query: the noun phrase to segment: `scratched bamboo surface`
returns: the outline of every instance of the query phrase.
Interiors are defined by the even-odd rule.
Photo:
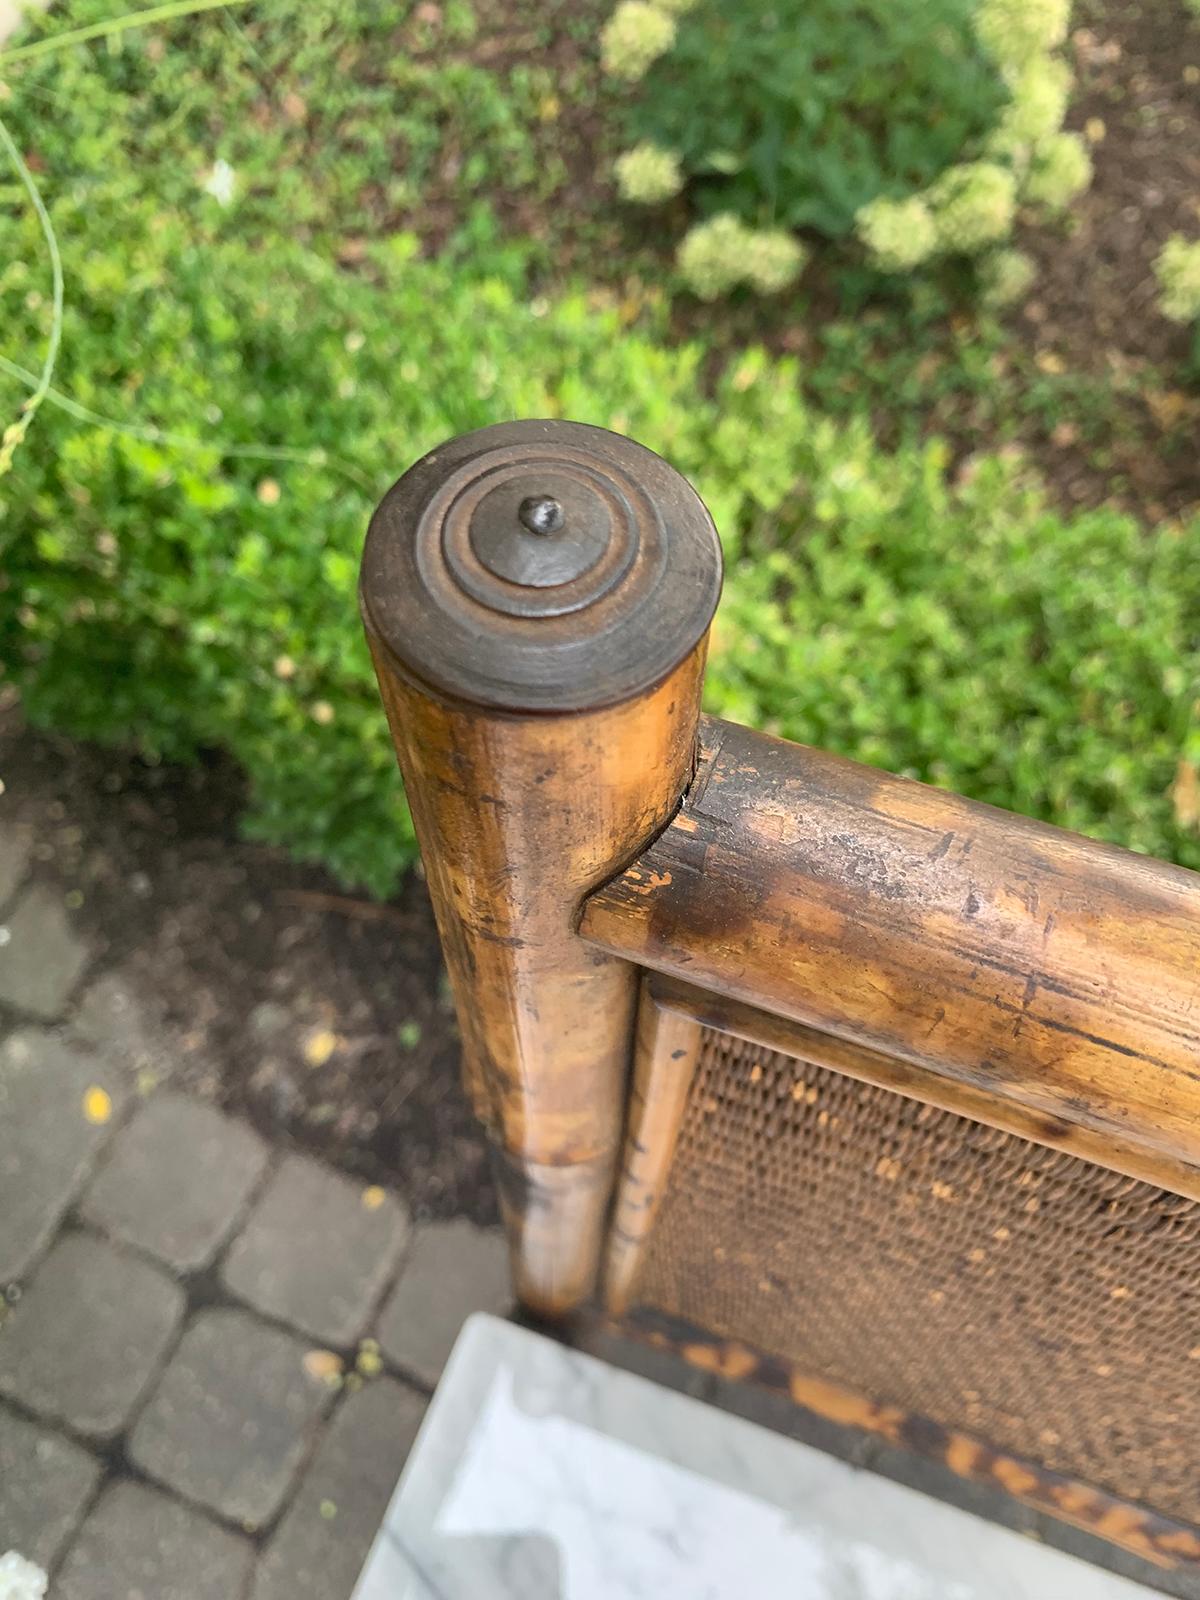
[[[698,772],[673,822],[626,870],[588,898],[580,930],[597,948],[931,1071],[1037,1114],[1043,1138],[1097,1161],[1107,1138],[1145,1159],[1143,1175],[1168,1187],[1179,1184],[1178,1165],[1200,1166],[1200,876],[820,752],[706,717]]]
[[[704,652],[701,645],[654,692],[628,704],[570,716],[507,718],[439,701],[398,674],[382,651],[375,652],[380,685],[406,786],[457,1008],[468,1091],[500,1157],[501,1199],[512,1245],[517,1292],[525,1305],[549,1315],[567,1309],[592,1291],[619,1152],[638,977],[629,965],[579,941],[574,926],[582,896],[629,856],[629,841],[645,840],[668,819],[690,772]]]
[[[493,1143],[518,1296],[532,1311],[558,1316],[582,1301],[595,1287],[622,1133],[638,983],[635,968],[584,943],[576,931],[580,902],[668,821],[693,771],[706,639],[721,583],[720,544],[697,493],[666,462],[629,439],[589,425],[537,419],[501,424],[447,441],[416,462],[383,497],[368,530],[359,585],[362,613],[414,822],[456,1002],[468,1090]]]
[[[638,1009],[632,1080],[629,1097],[623,1155],[607,1242],[604,1281],[605,1302],[610,1313],[617,1314],[625,1310],[669,1180],[672,1156],[698,1059],[702,1035],[702,1025],[689,1015],[660,1006],[647,985],[643,984]]]

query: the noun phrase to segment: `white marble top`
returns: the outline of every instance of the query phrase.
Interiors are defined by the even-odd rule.
[[[1150,1591],[813,1449],[490,1316],[470,1319],[455,1348],[352,1600],[920,1600],[1147,1600]]]

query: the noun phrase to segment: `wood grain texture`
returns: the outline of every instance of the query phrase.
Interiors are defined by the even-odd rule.
[[[721,543],[697,493],[668,463],[628,438],[592,426],[544,418],[504,423],[446,441],[415,463],[384,496],[370,523],[361,566],[360,605],[417,833],[456,1002],[469,1092],[493,1142],[518,1295],[530,1310],[550,1315],[566,1311],[593,1289],[620,1144],[638,978],[632,967],[581,942],[576,929],[581,899],[667,823],[692,772],[706,638],[721,585]]]
[[[604,1276],[604,1297],[608,1310],[617,1315],[625,1310],[668,1180],[678,1132],[697,1062],[702,1034],[701,1024],[680,1011],[663,1009],[643,983],[638,1009],[632,1083],[629,1098],[623,1156],[607,1243]]]
[[[827,754],[703,718],[700,764],[680,810],[669,826],[626,870],[587,899],[580,930],[598,948],[920,1068],[1037,1115],[1043,1144],[1084,1129],[1092,1161],[1119,1149],[1165,1163],[1154,1179],[1168,1186],[1170,1170],[1200,1165],[1200,876]]]
[[[959,1477],[999,1489],[1019,1501],[1123,1549],[1160,1569],[1200,1574],[1200,1530],[993,1447],[979,1439],[893,1405],[869,1399],[839,1385],[808,1376],[793,1365],[742,1342],[719,1339],[680,1320],[641,1310],[611,1325],[612,1331],[677,1355],[694,1367],[734,1382],[753,1385],[787,1396],[796,1406],[843,1427],[851,1427],[943,1464]]]
[[[497,1151],[502,1206],[510,1236],[517,1294],[528,1307],[546,1315],[561,1314],[594,1288],[621,1139],[638,978],[635,968],[580,941],[575,930],[581,900],[667,822],[692,771],[705,640],[659,686],[634,701],[590,713],[521,717],[443,701],[402,674],[384,645],[371,636],[380,686],[405,783],[456,1002],[468,1091]]]

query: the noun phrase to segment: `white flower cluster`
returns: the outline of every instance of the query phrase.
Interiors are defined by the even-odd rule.
[[[14,1551],[9,1551],[0,1557],[0,1600],[44,1600],[48,1582],[46,1573]]]
[[[862,207],[857,214],[857,230],[875,264],[886,271],[908,271],[935,253],[938,243],[937,229],[931,208],[921,196],[915,195],[902,200],[891,200],[883,196]]]
[[[1066,63],[1057,58],[1048,56],[1029,63],[1007,75],[1011,98],[1001,113],[998,126],[988,142],[989,153],[1022,162],[1028,159],[1029,151],[1040,142],[1054,135],[1062,127],[1073,77]]]
[[[1024,187],[1024,197],[1055,212],[1063,210],[1090,185],[1093,169],[1090,155],[1084,141],[1077,133],[1059,132],[1040,143],[1035,149]]]
[[[747,230],[743,263],[743,279],[751,287],[765,294],[779,292],[792,284],[799,276],[807,260],[808,251],[793,235],[783,230]]]
[[[980,287],[985,304],[998,308],[1010,305],[1023,297],[1036,276],[1036,265],[1029,256],[1017,249],[1002,249],[991,252],[982,262],[979,271]]]
[[[1061,44],[1066,39],[1071,0],[981,0],[975,19],[975,30],[980,41],[998,63],[1006,67],[1019,67]]]
[[[1173,235],[1166,243],[1155,262],[1155,272],[1161,289],[1159,307],[1165,317],[1184,324],[1200,319],[1200,240],[1189,242],[1183,235]]]
[[[930,188],[928,197],[934,218],[938,246],[943,252],[971,254],[1007,236],[1014,221],[1016,205],[1016,180],[1011,170],[997,163],[982,160],[955,165],[944,172]]]
[[[732,213],[723,213],[691,229],[680,245],[676,260],[682,277],[692,291],[701,299],[712,300],[743,283],[763,293],[779,292],[798,278],[808,256],[804,246],[785,230],[751,230]]]
[[[687,4],[668,7],[648,0],[621,0],[601,32],[601,58],[604,71],[611,76],[630,82],[639,81],[656,59],[670,49],[676,38],[676,24],[673,13],[687,10]]]
[[[1061,212],[1091,183],[1092,167],[1087,147],[1078,135],[1061,132],[1073,77],[1067,63],[1049,53],[1066,38],[1070,0],[980,0],[974,20],[978,36],[1002,72],[1010,94],[980,159],[951,165],[928,189],[904,200],[877,199],[859,210],[856,229],[874,265],[886,271],[905,271],[938,254],[980,254],[1006,238],[1012,230],[1019,201]],[[1033,268],[1018,252],[1008,251],[983,263],[980,275],[985,296],[995,305],[1017,297],[1027,285]]]
[[[654,204],[670,198],[683,188],[684,176],[677,154],[645,140],[619,157],[614,165],[618,191],[623,199],[640,204]]]

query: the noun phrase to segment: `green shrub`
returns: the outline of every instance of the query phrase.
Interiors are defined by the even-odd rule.
[[[680,17],[640,0],[623,0],[605,32],[605,65],[612,74],[642,84],[628,111],[629,130],[640,142],[616,166],[622,197],[649,205],[677,193],[686,174],[690,199],[701,216],[679,250],[678,266],[686,284],[706,299],[755,278],[730,270],[732,226],[742,227],[741,242],[769,236],[778,255],[781,229],[811,228],[833,239],[856,232],[877,269],[904,272],[939,254],[973,254],[1009,236],[1020,198],[1058,211],[1090,181],[1090,161],[1077,137],[1060,134],[1072,76],[1065,62],[1048,53],[1065,37],[1067,0],[870,0],[853,7],[831,0],[703,0]],[[632,70],[618,70],[608,46],[609,34],[623,38],[634,22],[654,46],[631,52]],[[792,282],[804,260],[798,255],[765,278],[771,291]],[[642,181],[651,153],[662,181]]]
[[[1147,534],[1135,519],[1106,508],[1063,519],[1004,457],[980,458],[959,488],[946,482],[944,449],[938,442],[888,455],[873,445],[865,422],[839,426],[809,418],[793,438],[798,487],[740,538],[717,626],[709,678],[709,703],[722,714],[1097,836],[1200,867],[1200,842],[1192,814],[1173,810],[1171,790],[1177,775],[1200,764],[1200,519]],[[726,470],[755,443],[740,418],[717,427],[710,470]],[[763,369],[759,382],[776,389],[786,385],[786,372]],[[736,370],[724,392],[739,391]]]
[[[393,476],[446,435],[518,415],[560,415],[610,425],[660,450],[698,484],[725,535],[730,567],[711,679],[711,704],[730,715],[1200,866],[1200,843],[1173,815],[1168,790],[1179,763],[1199,760],[1198,571],[1180,527],[1148,534],[1111,512],[1064,521],[1043,508],[1009,461],[983,460],[963,488],[948,487],[938,447],[880,452],[863,425],[824,422],[800,401],[796,368],[751,353],[707,389],[705,347],[671,344],[653,311],[635,331],[614,298],[580,290],[549,301],[530,292],[523,253],[475,221],[469,262],[420,260],[412,237],[362,243],[348,272],[322,220],[322,164],[271,174],[227,117],[244,106],[217,67],[232,35],[213,17],[188,23],[186,60],[153,57],[149,35],[23,71],[2,111],[23,150],[34,151],[65,255],[67,303],[56,403],[43,408],[0,488],[0,659],[35,722],[180,758],[211,745],[231,751],[249,774],[252,831],[382,891],[413,856],[412,838],[354,606],[356,563],[370,507]],[[6,350],[34,369],[46,331],[48,274],[38,227],[12,184],[0,209],[0,306]],[[234,176],[229,203],[205,191],[222,150]],[[150,113],[160,71],[186,98]],[[12,415],[24,390],[11,376],[0,379]],[[310,225],[292,228],[297,200]]]
[[[355,611],[356,562],[371,505],[392,477],[446,435],[511,416],[565,414],[618,424],[696,465],[714,410],[698,398],[700,350],[673,351],[624,332],[617,309],[592,309],[581,295],[550,306],[529,298],[521,280],[418,260],[410,237],[371,247],[355,276],[294,241],[276,240],[269,251],[215,236],[148,203],[123,207],[118,237],[96,229],[94,216],[110,216],[101,185],[55,207],[67,257],[68,308],[60,382],[77,402],[136,425],[151,422],[193,445],[183,448],[91,425],[46,407],[0,488],[0,651],[35,721],[101,740],[130,741],[174,759],[207,745],[230,749],[251,778],[251,829],[382,890],[412,856],[411,837]],[[21,315],[44,275],[32,230],[0,226],[3,313],[34,349],[33,323]],[[245,459],[249,443],[294,459]]]
[[[649,70],[627,115],[634,135],[676,152],[693,181],[692,196],[701,215],[732,211],[748,226],[812,227],[831,237],[850,233],[859,208],[882,193],[903,193],[927,184],[992,127],[1006,94],[1000,74],[970,30],[974,0],[870,0],[852,7],[837,0],[704,0],[677,21],[677,39]]]
[[[556,86],[548,69],[528,63],[484,66],[474,59],[475,15],[467,0],[447,0],[433,9],[408,0],[386,5],[374,0],[255,1],[254,5],[143,29],[7,67],[0,55],[0,112],[45,162],[47,186],[100,183],[111,204],[138,198],[147,182],[164,205],[189,207],[219,159],[236,175],[228,222],[239,234],[270,240],[280,232],[333,239],[354,250],[359,238],[393,230],[396,218],[420,207],[431,188],[443,199],[535,187],[542,178],[534,136],[541,97]],[[15,43],[110,19],[127,8],[108,0],[71,0],[71,4],[29,14]],[[9,178],[0,154],[0,184]],[[420,20],[431,10],[439,22]]]
[[[413,849],[354,606],[355,564],[370,503],[391,475],[445,435],[513,415],[561,414],[620,427],[662,451],[699,484],[726,535],[731,565],[710,694],[717,709],[993,800],[1200,864],[1200,850],[1173,825],[1166,790],[1181,753],[1200,754],[1193,718],[1199,573],[1179,529],[1148,538],[1128,519],[1098,512],[1064,524],[1018,487],[1012,467],[988,461],[965,491],[947,488],[937,448],[880,454],[862,427],[839,429],[815,419],[798,400],[795,370],[747,356],[707,400],[699,382],[704,351],[622,331],[619,314],[574,295],[552,306],[528,301],[518,277],[476,276],[415,258],[409,240],[371,249],[367,274],[351,277],[292,242],[264,251],[197,233],[149,205],[122,215],[120,255],[89,233],[88,208],[59,207],[74,294],[67,330],[67,388],[85,403],[194,437],[198,447],[180,451],[45,412],[0,489],[0,545],[8,586],[0,598],[2,649],[35,721],[180,757],[209,744],[231,749],[252,781],[251,830],[382,891]],[[5,305],[14,311],[38,279],[28,231],[5,275]],[[315,453],[312,461],[262,464],[222,451],[219,436]]]

